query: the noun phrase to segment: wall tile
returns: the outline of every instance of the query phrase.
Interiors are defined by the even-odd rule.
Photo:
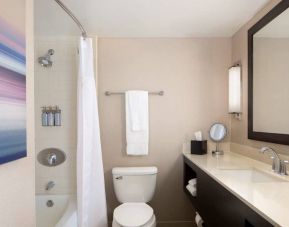
[[[35,109],[36,113],[35,117],[36,125],[36,155],[43,149],[51,147],[59,148],[66,153],[67,159],[64,163],[56,167],[47,167],[40,164],[36,161],[36,193],[48,193],[44,190],[46,183],[52,180],[57,184],[49,193],[61,194],[76,193],[76,104],[76,96],[77,74],[76,60],[77,56],[77,39],[73,37],[36,37],[35,51],[36,55],[35,63]],[[62,109],[62,126],[58,127],[42,127],[41,122],[41,106],[48,106],[57,105]],[[54,49],[55,53],[52,57],[53,65],[51,68],[44,68],[37,63],[37,58],[46,53],[49,49]]]

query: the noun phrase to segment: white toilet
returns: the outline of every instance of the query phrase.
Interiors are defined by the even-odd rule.
[[[154,195],[156,184],[157,171],[158,171],[156,167],[119,167],[117,168],[113,168],[112,172],[113,178],[114,189],[116,196],[118,200],[122,204],[115,209],[113,215],[113,222],[112,227],[156,227],[156,219],[152,208],[148,205],[146,203],[150,201]]]

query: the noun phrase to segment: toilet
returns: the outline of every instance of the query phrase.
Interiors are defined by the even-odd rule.
[[[117,167],[112,170],[114,190],[118,201],[123,204],[114,209],[113,216],[113,220],[112,227],[156,227],[156,218],[153,209],[146,203],[150,201],[155,193],[157,173],[158,171],[156,167]]]

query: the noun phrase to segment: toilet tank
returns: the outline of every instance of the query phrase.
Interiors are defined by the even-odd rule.
[[[157,168],[155,167],[117,167],[112,170],[114,190],[117,198],[120,203],[131,202],[142,202],[146,203],[150,201],[154,194],[156,186]]]

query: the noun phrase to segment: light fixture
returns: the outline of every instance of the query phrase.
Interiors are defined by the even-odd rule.
[[[241,66],[238,64],[229,68],[229,113],[234,115],[236,118],[240,119],[241,109]]]

